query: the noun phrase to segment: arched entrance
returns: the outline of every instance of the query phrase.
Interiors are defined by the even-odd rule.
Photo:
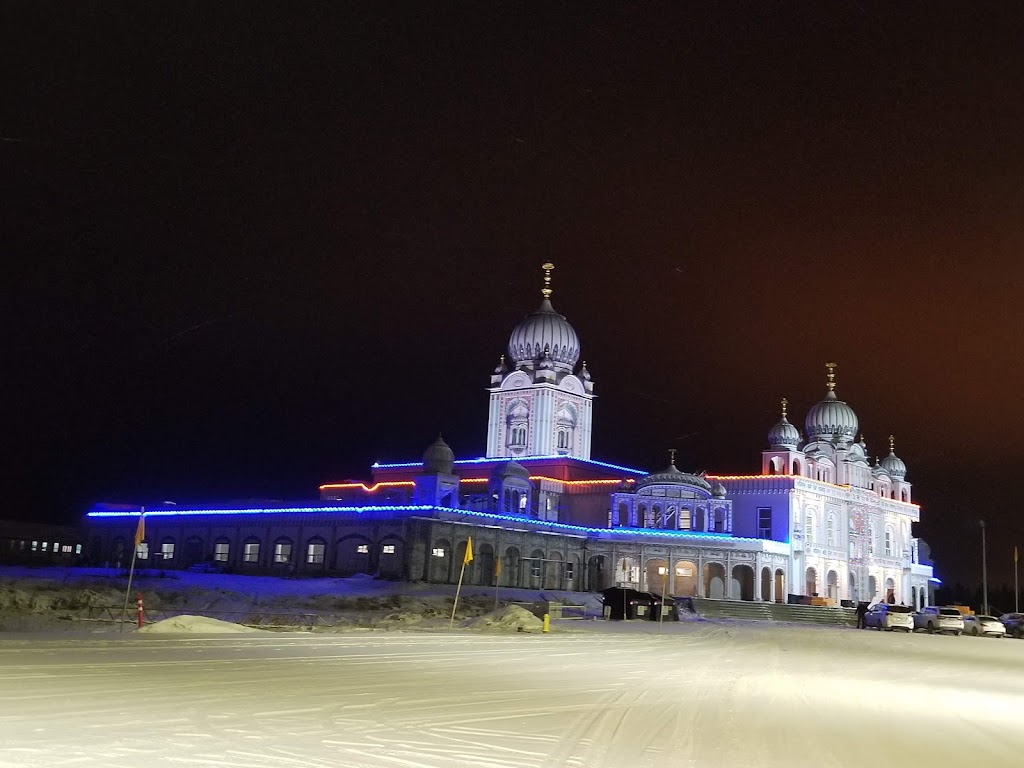
[[[782,569],[776,569],[774,577],[775,583],[775,602],[780,603],[786,603],[786,597],[785,574]]]
[[[771,599],[772,576],[770,568],[767,567],[763,567],[761,573],[761,597],[762,601],[770,601]]]
[[[460,577],[463,579],[464,583],[474,583],[477,562],[475,559],[466,564],[463,572],[463,564],[465,557],[468,542],[464,541],[459,543],[456,550],[455,568],[452,574],[451,581],[457,583]]]
[[[805,596],[817,596],[817,577],[816,570],[812,567],[808,567],[805,572]]]
[[[605,557],[602,555],[595,555],[590,558],[587,565],[587,586],[590,592],[599,592],[607,587],[604,567]]]
[[[859,592],[855,575],[853,572],[849,572],[848,593],[851,600],[855,602],[859,601]]]
[[[445,539],[438,539],[433,542],[431,552],[429,570],[429,578],[431,582],[438,583],[443,583],[448,581],[449,566],[451,561],[451,544],[449,540]]]
[[[731,598],[746,601],[752,601],[754,596],[754,570],[748,565],[740,564],[734,566],[732,570]]]
[[[636,589],[640,589],[639,581],[640,579],[640,568],[635,558],[631,557],[622,557],[616,562],[615,583],[616,586],[627,587]]]
[[[916,609],[917,603],[917,590],[916,586],[911,586],[911,603]]]
[[[492,545],[488,544],[481,544],[474,553],[474,560],[479,562],[476,570],[477,578],[476,584],[484,586],[489,586],[494,584],[494,572],[495,568],[494,551]]]
[[[838,600],[838,575],[836,571],[830,570],[827,574],[827,598],[834,600]]]
[[[650,592],[660,594],[663,590],[668,591],[666,582],[668,563],[664,558],[653,558],[647,561],[645,572],[645,589]]]
[[[502,567],[498,582],[502,586],[511,586],[516,587],[521,586],[520,578],[520,551],[515,547],[510,547],[506,549],[501,565]]]
[[[353,536],[340,539],[336,543],[336,549],[334,569],[340,576],[349,576],[359,573],[372,573],[371,551],[373,544],[369,539],[359,536]]]
[[[704,578],[705,592],[704,597],[712,599],[725,599],[726,589],[725,579],[726,575],[724,566],[719,563],[706,563],[703,574]]]
[[[887,578],[885,584],[886,591],[885,596],[885,601],[890,604],[894,604],[896,602],[895,593],[895,586],[892,578]]]
[[[678,597],[692,597],[697,595],[697,565],[691,561],[683,560],[675,562],[675,567],[674,584],[672,594]]]

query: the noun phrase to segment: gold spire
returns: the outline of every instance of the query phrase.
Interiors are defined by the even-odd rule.
[[[827,378],[827,389],[829,392],[833,392],[835,388],[835,374],[834,372],[837,367],[837,364],[833,362],[827,362],[826,367],[828,371]]]
[[[785,419],[787,418],[787,409],[788,401],[786,397],[782,397],[781,401],[782,413],[782,418]]]
[[[671,448],[673,449],[669,449],[670,457],[670,465],[674,466],[676,451],[677,453],[677,449]]]
[[[551,272],[554,268],[553,263],[547,262],[541,266],[545,273],[544,276],[544,286],[542,289],[542,296],[546,299],[550,299],[553,292],[551,285]]]
[[[894,437],[891,433],[889,436],[889,441],[890,453],[894,453]]]

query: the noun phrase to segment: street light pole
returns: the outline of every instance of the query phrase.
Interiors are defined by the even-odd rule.
[[[981,519],[980,524],[982,536],[982,548],[983,592],[983,614],[988,615],[987,576],[986,544],[985,521]]]

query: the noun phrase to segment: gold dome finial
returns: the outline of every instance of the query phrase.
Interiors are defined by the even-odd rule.
[[[554,264],[550,262],[547,262],[541,266],[545,273],[544,276],[544,286],[542,289],[542,296],[546,299],[550,299],[553,292],[551,285],[551,272],[554,268]]]
[[[669,449],[670,457],[670,465],[674,466],[677,449],[671,448],[673,449]]]
[[[894,454],[894,437],[891,433],[889,436],[889,442],[890,452]]]
[[[787,418],[787,409],[788,401],[786,397],[782,397],[781,400],[782,414],[782,418],[785,419]]]
[[[834,372],[837,367],[837,364],[833,362],[827,362],[826,367],[828,371],[827,378],[827,389],[829,392],[833,392],[835,388],[835,374]]]

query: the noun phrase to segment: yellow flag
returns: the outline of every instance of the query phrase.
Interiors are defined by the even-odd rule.
[[[466,565],[473,560],[473,556],[472,545],[471,537],[468,537],[466,547],[463,565]]]
[[[501,558],[499,555],[495,560],[495,577],[500,576],[502,568],[501,563]]]
[[[140,515],[137,528],[135,535],[135,547],[138,547],[144,539],[145,535],[144,510]]]

